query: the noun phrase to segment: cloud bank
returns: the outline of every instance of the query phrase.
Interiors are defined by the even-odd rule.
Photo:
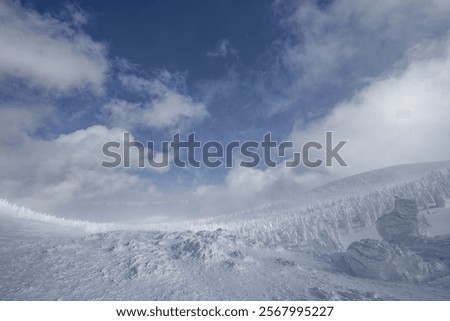
[[[14,78],[24,81],[26,85],[34,88],[43,89],[56,93],[67,92],[74,89],[87,88],[94,92],[101,92],[108,68],[105,45],[95,41],[82,31],[80,24],[84,22],[83,14],[73,9],[70,21],[64,21],[48,15],[41,15],[32,9],[24,7],[18,3],[10,1],[1,1],[0,6],[0,48],[0,76],[4,86],[7,79]]]
[[[159,77],[150,80],[132,75],[121,75],[120,79],[123,85],[130,91],[140,93],[143,97],[143,102],[131,102],[120,99],[114,99],[108,102],[103,108],[108,122],[114,126],[123,126],[130,129],[146,127],[161,129],[170,129],[174,131],[180,130],[184,128],[192,122],[199,121],[206,117],[208,114],[206,107],[203,103],[193,101],[191,97],[182,93],[176,86],[184,82],[183,77],[177,77],[165,71],[160,73]]]

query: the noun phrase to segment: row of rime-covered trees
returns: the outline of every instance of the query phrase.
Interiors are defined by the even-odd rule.
[[[270,207],[258,211],[268,211],[264,214],[243,216],[239,219],[227,222],[215,223],[214,219],[197,222],[195,228],[208,229],[224,228],[237,234],[267,243],[303,244],[310,245],[317,249],[332,250],[341,249],[340,236],[351,231],[356,228],[369,226],[375,223],[377,218],[393,208],[394,196],[416,200],[421,209],[427,209],[435,204],[437,198],[442,197],[446,198],[450,197],[450,168],[445,175],[439,171],[432,172],[428,175],[414,181],[373,192],[360,196],[349,196],[337,200],[320,202],[307,207],[280,207],[278,211]]]

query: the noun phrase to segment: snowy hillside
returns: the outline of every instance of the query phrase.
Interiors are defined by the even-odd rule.
[[[119,225],[67,220],[19,207],[4,200],[0,201],[0,299],[69,300],[91,299],[194,300],[392,300],[450,300],[450,171],[444,166],[449,163],[434,163],[393,167],[362,174],[327,185],[322,190],[332,191],[331,185],[341,190],[346,189],[345,195],[303,206],[299,204],[270,204],[257,209],[228,215],[169,225]],[[404,244],[394,239],[387,240],[383,228],[389,227],[388,213],[410,220],[417,231],[411,229],[411,242]],[[393,230],[395,234],[405,227],[403,223]],[[407,204],[405,211],[393,203]],[[395,201],[395,196],[412,201]],[[350,193],[357,188],[360,193]]]
[[[308,197],[312,198],[313,196],[325,198],[333,198],[340,197],[344,195],[367,193],[367,192],[374,191],[419,179],[432,171],[441,171],[445,173],[450,166],[450,161],[443,161],[441,162],[435,162],[399,165],[373,170],[341,179],[319,187],[312,190]]]

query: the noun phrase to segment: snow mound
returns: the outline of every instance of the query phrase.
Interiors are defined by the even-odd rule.
[[[335,265],[348,270],[354,276],[387,281],[399,281],[420,282],[441,277],[449,272],[450,264],[450,236],[427,237],[419,234],[426,221],[421,221],[416,201],[412,200],[396,198],[393,211],[380,217],[376,223],[376,230],[384,240],[365,239],[351,243],[342,257],[336,257]]]
[[[405,245],[410,250],[427,260],[431,260],[445,264],[450,269],[450,235],[440,235],[442,236],[430,237],[420,237],[412,239]]]
[[[418,282],[423,281],[433,276],[443,267],[438,264],[426,261],[421,257],[405,247],[383,241],[366,239],[360,241],[354,242],[347,248],[346,257],[349,270],[354,275],[360,277],[389,281],[403,281]]]
[[[222,262],[231,266],[235,265],[236,261],[245,258],[241,251],[237,250],[238,247],[253,245],[254,243],[250,241],[246,241],[239,238],[235,235],[230,234],[226,231],[222,229],[218,229],[212,232],[206,231],[177,233],[172,239],[170,247],[171,251],[171,257],[175,259],[181,259],[196,260],[208,264]]]
[[[443,196],[438,194],[436,195],[434,195],[434,197],[435,205],[431,207],[440,208],[444,208],[446,204],[446,202]]]
[[[102,247],[111,252],[119,254],[126,253],[130,256],[141,259],[143,266],[147,266],[149,262],[155,262],[155,258],[163,264],[170,262],[178,264],[199,264],[204,266],[213,265],[219,265],[234,266],[239,261],[246,257],[239,249],[257,247],[256,242],[240,238],[222,229],[218,229],[214,231],[204,231],[164,232],[160,231],[156,232],[146,231],[135,233],[131,231],[116,231],[91,235],[83,238],[82,243],[86,246],[91,242],[94,244],[102,244]]]
[[[389,242],[403,243],[406,242],[413,237],[419,236],[419,223],[418,216],[419,210],[417,204],[414,200],[402,199],[397,198],[395,201],[395,209],[391,212],[380,217],[376,222],[376,228],[380,236],[385,240]]]

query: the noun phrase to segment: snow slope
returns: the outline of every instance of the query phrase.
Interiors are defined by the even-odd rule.
[[[57,239],[53,238],[28,237],[28,241],[13,239],[2,241],[0,260],[1,271],[0,278],[0,293],[2,299],[45,300],[167,300],[330,300],[427,299],[450,299],[448,289],[428,286],[427,284],[397,283],[356,278],[337,269],[328,255],[316,255],[274,245],[270,246],[246,239],[219,230],[212,232],[174,232],[170,233],[154,232],[119,231],[95,234],[83,237]]]
[[[450,177],[428,172],[442,167],[427,164],[392,168],[380,171],[378,175],[388,175],[386,186],[377,185],[377,190],[305,206],[298,204],[272,204],[260,208],[231,215],[169,225],[124,225],[65,220],[19,207],[0,200],[0,299],[7,300],[285,300],[450,300],[450,273],[447,266],[435,264],[436,259],[450,251],[450,206],[422,211],[430,224],[427,235],[440,237],[417,245],[411,251],[371,241],[363,241],[383,260],[395,260],[395,271],[388,270],[380,274],[381,267],[359,277],[347,269],[345,251],[352,242],[364,239],[379,240],[374,224],[377,218],[388,210],[395,195],[414,197],[425,203],[432,203],[431,194],[437,191],[444,193],[450,191]],[[370,184],[372,173],[364,179],[347,179],[334,185],[348,186],[348,192],[360,184],[360,191]],[[393,171],[413,179],[400,179],[397,185],[392,181]],[[425,167],[429,169],[415,177],[415,170]]]
[[[345,195],[366,193],[390,187],[418,179],[423,176],[432,171],[437,171],[446,172],[450,165],[450,161],[439,161],[441,162],[418,163],[392,166],[373,170],[347,177],[324,185],[314,189],[308,194],[308,198],[332,198],[341,197]]]

